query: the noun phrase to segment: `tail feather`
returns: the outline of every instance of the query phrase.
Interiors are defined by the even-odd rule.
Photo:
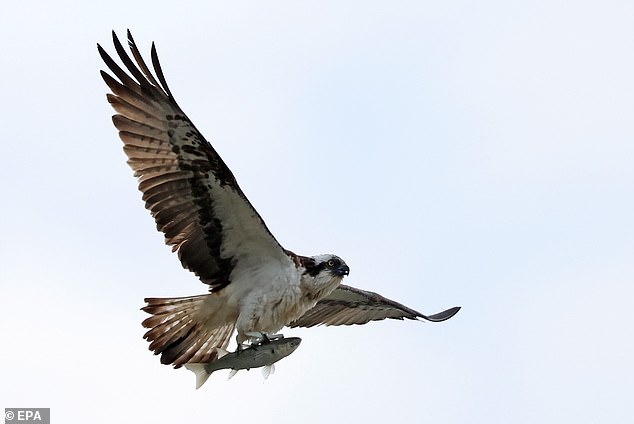
[[[206,337],[203,337],[199,340],[203,341],[198,349],[188,361],[189,362],[211,362],[227,353],[226,349],[228,345],[235,328],[235,324],[233,323],[208,331]]]
[[[217,358],[219,349],[226,349],[235,328],[235,323],[228,323],[216,326],[210,325],[209,312],[203,309],[204,302],[208,295],[177,298],[145,298],[147,304],[142,310],[153,315],[143,321],[142,325],[149,329],[143,337],[150,342],[149,350],[161,355],[161,364],[171,364],[177,369],[187,362],[211,362]]]
[[[176,298],[146,298],[145,301],[148,305],[141,309],[155,316],[159,316],[185,310],[186,309],[193,304],[196,304],[204,300],[207,295],[200,295],[196,296],[192,296]],[[152,318],[151,316],[148,320]]]
[[[161,333],[168,330],[169,328],[174,326],[184,318],[186,317],[189,312],[185,310],[181,311],[177,311],[170,315],[158,315],[150,317],[143,321],[143,326],[151,329],[145,334],[150,335],[153,333]]]
[[[143,337],[152,342],[151,343],[148,349],[153,350],[162,345],[167,345],[172,343],[179,338],[184,337],[188,330],[190,330],[192,320],[184,321],[175,317],[169,322],[155,327],[146,333]]]

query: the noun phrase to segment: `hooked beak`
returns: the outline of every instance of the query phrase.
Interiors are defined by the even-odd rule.
[[[335,269],[334,272],[336,275],[341,277],[349,275],[349,271],[350,271],[349,267],[345,264],[342,264],[342,265]]]

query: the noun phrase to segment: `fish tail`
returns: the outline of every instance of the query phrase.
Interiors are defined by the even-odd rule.
[[[199,389],[207,380],[212,373],[208,371],[205,363],[184,363],[185,368],[191,371],[195,374],[196,378],[196,389]]]

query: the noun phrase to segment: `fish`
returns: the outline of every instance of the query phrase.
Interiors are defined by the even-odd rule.
[[[295,337],[291,337],[285,338],[281,336],[277,338],[273,337],[262,340],[242,349],[239,349],[232,353],[220,349],[219,358],[212,362],[206,363],[188,363],[184,364],[185,368],[193,372],[196,376],[196,389],[200,388],[207,380],[212,373],[218,370],[225,369],[232,369],[229,378],[232,378],[239,370],[263,367],[262,372],[265,379],[275,371],[274,364],[295,351],[301,342],[301,338]]]

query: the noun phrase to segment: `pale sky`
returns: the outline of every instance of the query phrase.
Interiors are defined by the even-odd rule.
[[[193,422],[321,423],[325,422],[558,423],[628,422],[634,418],[634,318],[630,309],[634,294],[634,8],[632,1],[484,1],[480,2],[264,1],[133,2],[114,0],[107,2],[20,1],[6,5],[0,18],[0,120],[3,130],[0,181],[2,197],[0,260],[0,407],[51,407],[52,423]],[[123,36],[129,27],[145,56],[154,40],[174,97],[232,169],[246,194],[283,246],[300,254],[337,253],[352,269],[344,283],[377,292],[428,314],[461,304],[461,312],[446,323],[381,322],[360,326],[284,330],[284,334],[304,339],[297,351],[277,364],[277,372],[265,382],[259,370],[243,372],[226,382],[228,371],[219,371],[197,392],[192,372],[161,365],[142,338],[143,297],[204,294],[206,287],[179,265],[146,211],[112,123],[96,42],[112,53],[111,29]]]

